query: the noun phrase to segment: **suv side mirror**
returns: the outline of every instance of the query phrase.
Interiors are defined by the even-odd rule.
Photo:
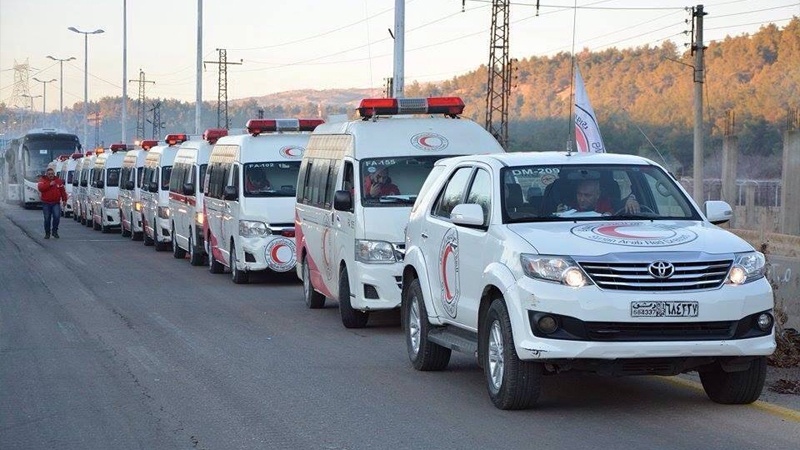
[[[727,202],[721,201],[706,201],[704,205],[705,213],[708,220],[712,223],[716,225],[730,221],[733,215],[731,207]]]
[[[238,190],[236,186],[229,185],[224,188],[223,197],[224,200],[229,200],[233,201],[238,200]]]
[[[152,181],[148,183],[148,191],[153,193],[157,193],[158,191],[159,186],[157,182],[154,182]]]
[[[135,186],[135,185],[134,181],[130,180],[125,183],[125,189],[128,190],[134,190]]]
[[[184,183],[182,187],[182,192],[184,195],[188,195],[190,196],[195,195],[195,188],[194,184],[190,183]]]
[[[339,190],[335,192],[333,206],[335,210],[342,211],[349,211],[353,209],[353,201],[351,192],[344,190]]]
[[[455,206],[452,210],[450,216],[451,219],[454,224],[469,227],[484,227],[484,218],[483,209],[479,204],[471,203],[469,204],[460,204]]]
[[[102,180],[98,180],[95,187],[101,189],[105,188],[104,187],[104,181]]]

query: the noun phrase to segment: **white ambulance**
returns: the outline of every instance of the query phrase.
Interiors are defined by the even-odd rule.
[[[412,206],[425,179],[437,160],[454,155],[504,152],[492,135],[475,122],[457,117],[463,112],[464,102],[456,97],[437,98],[379,99],[363,99],[358,110],[363,119],[340,123],[329,123],[317,128],[312,135],[300,169],[296,208],[297,274],[303,281],[304,297],[309,308],[322,308],[327,297],[338,301],[342,322],[346,328],[366,327],[369,311],[399,308],[401,297],[404,230]]]
[[[103,149],[97,149],[96,151],[87,153],[82,160],[81,171],[78,191],[78,195],[76,199],[78,203],[80,212],[80,221],[81,225],[92,226],[92,214],[89,199],[89,190],[90,184],[93,179],[94,169],[94,164],[98,156],[103,154]]]
[[[120,227],[119,190],[121,169],[128,147],[124,142],[110,145],[109,151],[97,158],[94,168],[94,179],[89,194],[92,207],[92,224],[94,229],[107,233],[114,229]]]
[[[248,283],[250,272],[269,270],[276,272],[288,272],[295,268],[294,207],[300,162],[311,131],[324,121],[316,119],[254,119],[247,122],[247,134],[223,137],[215,144],[210,157],[204,192],[206,245],[210,272],[221,273],[228,266],[233,283]]]
[[[130,150],[126,153],[121,170],[119,196],[121,231],[122,237],[130,237],[135,241],[143,240],[142,206],[140,193],[143,185],[144,164],[148,150],[159,144],[157,140],[144,140],[138,145],[142,148]]]
[[[92,156],[94,152],[92,151],[87,151],[81,158],[76,161],[75,171],[72,182],[73,190],[72,204],[73,208],[73,220],[82,223],[83,213],[81,206],[82,204],[81,199],[82,195],[85,190],[83,186],[81,186],[81,179],[83,178],[84,166],[88,172],[89,165],[88,162],[88,158]]]
[[[187,134],[169,134],[164,139],[165,145],[155,146],[148,151],[145,160],[143,179],[143,186],[140,191],[142,206],[143,236],[144,246],[155,246],[155,251],[164,251],[170,247],[172,236],[169,209],[169,186],[173,164],[180,144],[188,140]]]
[[[74,209],[73,204],[73,182],[75,173],[75,169],[78,162],[83,156],[81,153],[73,153],[68,160],[61,164],[61,169],[59,176],[64,182],[68,198],[63,213],[64,217],[72,217]]]
[[[182,143],[176,155],[170,180],[169,205],[170,209],[173,256],[177,259],[183,259],[188,251],[191,265],[199,266],[205,264],[204,213],[204,197],[202,189],[204,184],[208,163],[213,146],[219,138],[229,135],[227,129],[207,129],[204,133],[202,139],[193,139]]]
[[[406,231],[402,315],[408,354],[414,368],[425,372],[445,369],[453,350],[477,357],[491,401],[500,409],[521,409],[536,405],[545,376],[570,371],[617,376],[640,375],[670,376],[695,370],[709,399],[722,404],[741,404],[755,402],[764,387],[768,356],[776,349],[772,290],[765,276],[765,256],[737,236],[717,226],[733,217],[728,203],[708,200],[701,210],[668,172],[650,160],[638,156],[602,153],[520,152],[500,155],[467,156],[438,162],[425,184],[428,194],[419,198],[412,210]]]

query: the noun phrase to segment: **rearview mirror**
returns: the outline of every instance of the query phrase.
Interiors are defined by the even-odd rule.
[[[158,191],[159,186],[157,182],[150,181],[148,185],[148,191],[153,193],[157,193]]]
[[[455,206],[451,212],[450,217],[454,224],[469,227],[482,227],[484,224],[484,216],[482,207],[478,204],[470,203],[472,204],[460,204]]]
[[[100,180],[98,180],[95,187],[101,189],[105,188],[104,187],[104,181]]]
[[[732,209],[728,203],[724,201],[705,201],[704,207],[706,216],[709,221],[714,224],[721,224],[730,221],[733,215]]]
[[[334,201],[333,206],[335,210],[342,211],[348,211],[352,210],[353,206],[353,202],[352,195],[350,191],[344,190],[337,190],[334,195]]]
[[[238,190],[236,186],[226,186],[224,189],[223,195],[223,199],[226,200],[234,201],[238,200]]]
[[[190,196],[195,195],[195,189],[194,184],[190,183],[185,183],[182,188],[182,192],[184,195],[188,195]]]
[[[135,186],[135,185],[134,181],[130,180],[128,181],[127,181],[125,185],[125,189],[130,190],[134,190]]]

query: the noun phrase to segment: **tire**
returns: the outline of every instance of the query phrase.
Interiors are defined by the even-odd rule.
[[[102,225],[98,223],[94,220],[94,217],[92,217],[92,226],[93,230],[98,231],[99,231],[102,229]]]
[[[304,298],[307,306],[310,309],[320,309],[324,307],[326,299],[324,295],[314,290],[310,277],[310,270],[308,265],[307,258],[304,258],[302,263],[303,285]]]
[[[187,252],[183,249],[179,247],[178,243],[174,233],[173,232],[172,243],[173,257],[176,259],[184,259],[186,255]],[[175,231],[175,227],[173,222],[172,227]]]
[[[143,229],[142,233],[143,239],[143,244],[146,246],[153,246],[154,244],[154,239],[149,236],[146,230],[146,224],[144,220],[144,215],[143,217]],[[155,227],[153,230],[154,230],[155,233]]]
[[[486,320],[481,328],[479,337],[483,342],[485,350],[481,356],[490,399],[497,408],[503,410],[513,410],[526,409],[534,406],[539,397],[541,389],[542,365],[538,363],[520,360],[516,352],[508,310],[502,299],[494,299],[488,311]]]
[[[236,262],[236,252],[235,245],[231,242],[229,257],[229,262],[231,277],[232,281],[236,284],[247,284],[249,281],[249,273],[238,269]]]
[[[123,238],[127,238],[132,236],[132,221],[130,224],[131,229],[127,231],[121,218],[120,227],[121,235]]]
[[[402,323],[404,329],[408,354],[413,367],[420,371],[439,371],[447,368],[451,355],[451,349],[439,345],[428,341],[427,336],[431,327],[429,323],[425,305],[419,280],[415,278],[403,294],[401,307]]]
[[[154,226],[153,227],[154,239],[153,237],[155,251],[159,252],[166,251],[169,247],[169,243],[160,242],[158,238],[159,235],[158,230],[158,225],[157,220],[154,216],[153,221]]]
[[[352,308],[350,301],[351,293],[350,289],[348,273],[346,268],[343,268],[340,273],[339,284],[339,309],[343,325],[347,328],[353,329],[356,328],[364,328],[367,323],[369,315],[367,312],[359,311]]]
[[[712,369],[703,371],[699,373],[702,385],[707,395],[712,401],[722,404],[751,404],[761,396],[765,381],[767,368],[767,356],[761,356],[754,359],[747,370],[736,372],[725,372],[718,363],[714,364]]]
[[[213,274],[220,274],[224,272],[224,266],[220,263],[213,257],[212,250],[209,243],[208,260],[209,272]]]
[[[189,251],[189,261],[192,266],[202,266],[204,262],[203,253],[197,250],[200,250],[194,246],[193,234],[190,229],[188,245]]]

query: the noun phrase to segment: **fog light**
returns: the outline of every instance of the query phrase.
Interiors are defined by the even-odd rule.
[[[765,331],[769,330],[772,326],[773,322],[773,319],[771,315],[766,313],[763,313],[758,316],[757,325],[761,331]]]
[[[538,320],[537,325],[539,329],[542,333],[549,334],[555,332],[558,328],[557,322],[554,317],[548,316],[543,316]]]

